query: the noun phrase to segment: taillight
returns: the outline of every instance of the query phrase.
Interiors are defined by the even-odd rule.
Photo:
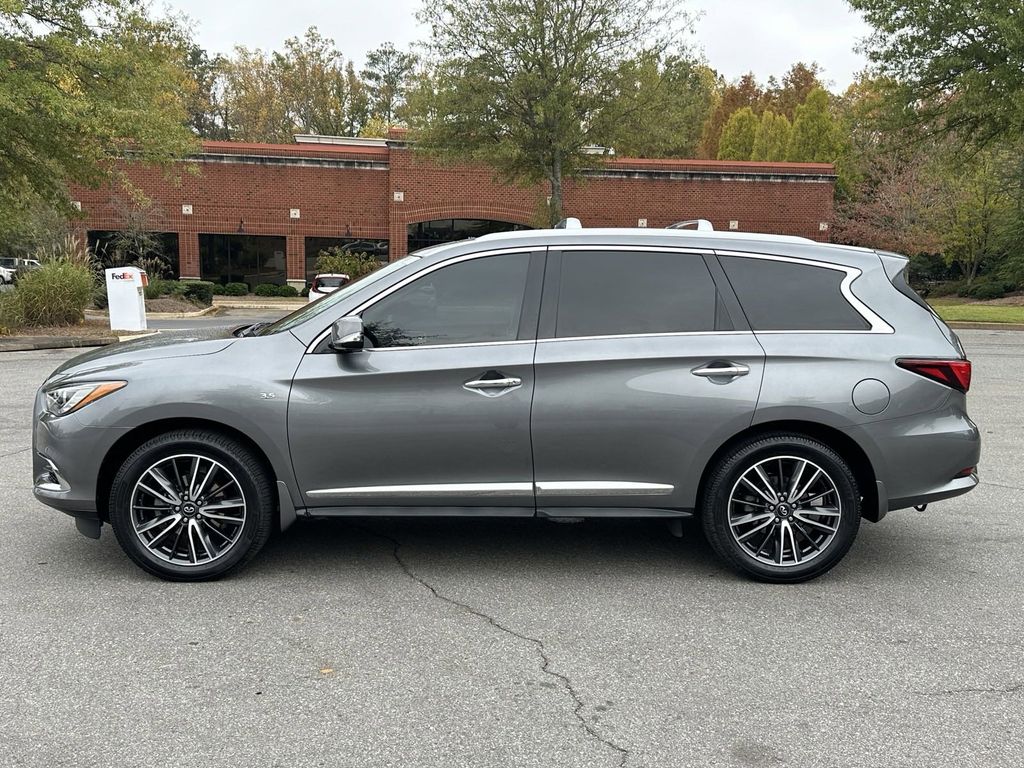
[[[896,359],[896,365],[965,393],[970,389],[972,366],[970,361],[966,360],[903,359]]]

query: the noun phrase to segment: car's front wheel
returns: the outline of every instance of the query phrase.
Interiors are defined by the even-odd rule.
[[[274,500],[266,468],[250,449],[228,436],[202,430],[183,430],[164,433],[144,443],[127,458],[113,480],[109,503],[109,518],[117,538],[125,553],[146,571],[169,580],[198,581],[220,577],[251,559],[266,542],[272,527]]]
[[[754,438],[733,448],[712,471],[704,493],[701,513],[705,535],[715,551],[736,569],[765,582],[797,582],[815,578],[836,565],[848,551],[857,534],[861,513],[856,477],[842,456],[817,440],[794,434],[771,434]]]

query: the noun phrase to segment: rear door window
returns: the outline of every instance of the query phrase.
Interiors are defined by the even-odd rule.
[[[851,306],[842,293],[841,286],[846,272],[829,268],[754,257],[721,256],[720,261],[746,315],[753,331],[861,331],[870,329],[870,323]]]
[[[732,330],[732,325],[717,293],[716,286],[701,255],[675,252],[601,250],[597,251],[564,251],[561,255],[561,273],[555,337],[576,337]]]

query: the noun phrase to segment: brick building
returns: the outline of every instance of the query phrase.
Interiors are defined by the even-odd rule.
[[[319,250],[334,244],[394,260],[423,245],[499,230],[534,226],[545,200],[543,187],[528,189],[500,184],[488,168],[440,165],[417,155],[401,141],[298,137],[295,144],[281,145],[204,141],[201,152],[170,171],[133,164],[126,167],[130,178],[154,203],[146,226],[161,232],[174,274],[187,279],[305,284]],[[827,164],[745,162],[597,157],[593,168],[564,187],[564,214],[578,217],[586,227],[661,227],[685,219],[708,218],[717,228],[802,235],[827,240],[833,216],[834,167]],[[102,245],[112,232],[125,227],[126,195],[110,188],[71,190],[83,213],[82,225],[92,243]]]

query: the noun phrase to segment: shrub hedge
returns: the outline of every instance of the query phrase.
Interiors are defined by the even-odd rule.
[[[299,294],[298,290],[291,286],[287,285],[279,285],[268,283],[263,283],[256,286],[254,291],[255,295],[265,297],[297,297]]]
[[[202,306],[208,306],[212,305],[214,293],[214,283],[206,281],[190,281],[181,283],[184,287],[181,295],[186,299]]]

